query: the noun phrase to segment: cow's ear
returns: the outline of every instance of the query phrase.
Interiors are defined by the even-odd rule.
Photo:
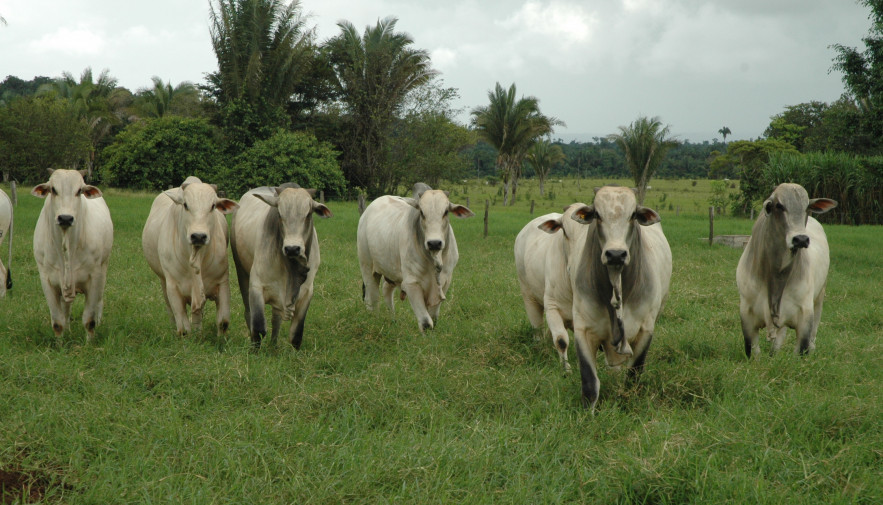
[[[183,205],[185,203],[184,201],[183,190],[180,188],[173,188],[163,192],[163,194],[170,198],[174,202],[179,205]]]
[[[225,198],[221,198],[216,200],[215,204],[215,208],[223,214],[228,214],[238,209],[239,205],[238,203],[232,200]]]
[[[449,204],[449,212],[453,213],[456,217],[461,218],[468,218],[474,216],[474,212],[462,205],[456,204]]]
[[[51,187],[49,183],[44,183],[36,186],[31,190],[31,194],[38,197],[43,198],[47,197],[51,192]]]
[[[554,234],[555,233],[562,228],[562,223],[560,219],[550,219],[538,225],[538,229],[550,234]]]
[[[658,213],[654,210],[650,208],[638,205],[635,214],[635,218],[641,226],[648,226],[660,222],[661,219]]]
[[[317,215],[323,218],[329,218],[333,216],[333,215],[329,208],[323,204],[318,202],[313,201],[312,206],[313,212]]]
[[[572,219],[582,224],[588,224],[592,223],[596,216],[593,205],[584,205],[573,211],[571,218]]]
[[[218,188],[217,184],[209,184],[209,185],[217,194]]]
[[[253,195],[269,205],[273,207],[278,207],[278,201],[279,203],[278,195],[274,192],[273,194],[261,193],[253,193]]]
[[[56,169],[49,167],[46,168],[48,174],[51,176],[55,171]]]
[[[89,171],[85,169],[81,170],[78,170],[78,173],[84,178],[88,176],[89,175]]]
[[[308,188],[310,189],[306,189],[306,190],[311,197],[312,198],[314,198],[315,197],[317,193],[317,189],[313,188]]]
[[[97,198],[102,196],[102,192],[96,187],[91,185],[84,185],[81,189],[80,193],[88,199],[92,199]]]
[[[818,198],[816,199],[811,199],[807,207],[807,211],[817,214],[821,214],[833,209],[839,204],[835,201],[830,199],[824,198]]]
[[[769,215],[772,213],[774,205],[772,201],[773,200],[766,200],[763,205],[764,210],[767,215]]]

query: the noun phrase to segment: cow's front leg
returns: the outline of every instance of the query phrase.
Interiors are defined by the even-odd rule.
[[[249,290],[249,302],[251,319],[249,323],[249,327],[252,343],[255,349],[260,348],[261,342],[266,335],[267,331],[266,327],[265,310],[265,302],[262,290],[260,287],[251,286]]]
[[[186,306],[186,302],[183,296],[179,291],[177,286],[171,278],[167,278],[166,283],[166,292],[169,306],[173,314],[176,326],[177,335],[181,337],[185,336],[191,332],[190,321],[187,315]]]
[[[642,329],[638,333],[632,345],[634,356],[628,370],[628,376],[629,380],[634,381],[643,373],[647,351],[648,351],[653,338],[653,333]]]
[[[553,344],[559,355],[559,359],[565,374],[570,374],[571,368],[567,359],[567,352],[569,344],[569,340],[568,333],[562,316],[558,308],[550,308],[546,313],[546,317]]]
[[[589,408],[594,412],[595,407],[599,396],[600,382],[597,373],[597,363],[596,359],[597,343],[593,340],[585,327],[575,327],[574,332],[574,337],[579,364],[581,380],[582,400],[584,407]]]
[[[804,311],[801,315],[796,326],[797,341],[795,349],[795,353],[802,355],[808,354],[811,350],[811,346],[814,347],[814,325],[815,321],[814,314],[810,311]]]
[[[440,313],[441,302],[440,302],[432,306],[428,307],[428,312],[434,324],[438,324],[439,317]]]
[[[434,326],[433,321],[429,313],[425,304],[424,292],[420,284],[415,282],[404,282],[400,288],[406,292],[409,301],[418,323],[421,333],[428,329],[432,329]]]
[[[289,337],[291,344],[295,349],[300,349],[302,342],[306,316],[311,302],[312,292],[310,292],[305,297],[298,301],[297,307],[291,322]]]
[[[744,313],[744,308],[740,315],[744,344],[744,351],[748,359],[750,359],[754,350],[757,349],[759,353],[758,339],[760,327],[755,320]]]
[[[68,321],[65,317],[65,303],[61,294],[61,290],[53,287],[48,280],[41,274],[41,283],[46,301],[50,312],[50,317],[53,330],[57,341],[60,343],[61,338]]]
[[[273,307],[271,317],[271,345],[275,347],[277,341],[281,326],[283,318],[283,310],[274,308]]]
[[[91,342],[94,338],[95,334],[95,329],[101,320],[103,311],[103,293],[105,285],[106,270],[101,270],[90,278],[88,289],[85,292],[85,301],[82,322],[87,334],[87,340]]]
[[[771,341],[770,356],[775,355],[781,348],[784,343],[787,333],[788,326],[777,327],[770,323],[767,328],[768,336],[767,334],[767,339]]]

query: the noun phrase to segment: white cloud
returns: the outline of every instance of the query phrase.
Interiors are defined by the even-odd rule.
[[[105,41],[103,35],[92,31],[88,28],[80,26],[74,29],[64,27],[60,28],[53,33],[47,34],[30,44],[31,49],[39,53],[62,53],[68,55],[98,55],[105,49]]]
[[[499,24],[504,27],[518,29],[553,39],[560,43],[568,44],[585,41],[591,36],[593,27],[597,22],[596,17],[580,5],[568,2],[553,1],[545,3],[535,1],[528,1],[513,15]]]
[[[433,64],[433,67],[439,70],[443,70],[455,66],[457,59],[457,51],[445,47],[441,47],[432,51],[430,56]]]

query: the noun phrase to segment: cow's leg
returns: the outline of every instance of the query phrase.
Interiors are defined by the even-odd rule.
[[[306,315],[308,311],[312,296],[312,293],[308,293],[306,297],[299,301],[292,320],[289,333],[289,339],[293,347],[299,350],[301,346],[303,335]]]
[[[380,295],[379,286],[382,279],[381,275],[372,271],[372,265],[367,265],[360,263],[363,282],[363,299],[366,306],[370,311],[375,310],[380,300]]]
[[[244,308],[244,316],[247,328],[249,327],[250,322],[249,299],[248,293],[250,284],[250,272],[246,270],[239,262],[238,256],[234,253],[233,258],[237,276],[238,284]]]
[[[433,321],[426,307],[423,289],[420,284],[412,282],[408,283],[403,282],[401,287],[406,293],[412,309],[416,318],[421,332],[434,327]]]
[[[567,330],[562,316],[560,312],[557,308],[550,308],[546,313],[546,317],[548,324],[549,330],[553,344],[559,355],[559,359],[562,365],[565,374],[571,373],[571,368],[567,359],[567,351],[569,344],[569,339]],[[533,319],[531,323],[536,328]],[[542,323],[542,319],[540,319],[540,326]]]
[[[653,338],[653,333],[642,329],[638,334],[632,344],[632,348],[634,353],[634,357],[628,371],[628,376],[629,380],[635,380],[640,376],[644,369],[646,355]]]
[[[815,312],[811,307],[801,310],[795,330],[797,335],[797,340],[795,352],[800,355],[807,355],[810,351],[810,345],[814,338],[814,333],[816,326],[817,320]]]
[[[386,304],[389,309],[391,316],[393,320],[395,319],[394,298],[394,294],[396,285],[388,281],[384,281],[383,288],[383,297]]]
[[[759,351],[758,337],[759,335],[759,328],[754,320],[746,315],[743,309],[741,316],[741,325],[744,342],[744,348],[746,356],[750,359],[755,348]]]
[[[576,345],[576,352],[579,359],[579,364],[581,380],[582,399],[584,407],[589,408],[594,412],[595,406],[599,397],[600,383],[597,373],[597,363],[596,359],[597,345],[590,337],[589,333],[585,328],[575,327],[574,334],[574,338]]]
[[[175,315],[171,307],[168,294],[165,280],[161,279],[161,285],[163,296],[165,303],[166,309],[172,325],[177,325]]]
[[[106,275],[106,265],[105,268],[100,270],[94,275],[90,279],[88,288],[85,292],[85,298],[84,309],[82,317],[82,323],[87,332],[87,340],[90,341],[94,340],[96,326],[100,323],[103,311],[103,292],[105,287]]]
[[[231,296],[228,277],[226,274],[220,282],[218,289],[218,293],[216,301],[216,322],[217,330],[220,335],[225,336],[230,324]]]
[[[262,339],[266,336],[267,331],[264,310],[265,303],[261,287],[252,286],[249,290],[249,304],[251,308],[250,312],[251,318],[249,325],[250,332],[253,345],[256,349],[260,347]]]
[[[814,301],[813,314],[813,320],[812,329],[809,341],[808,349],[810,353],[815,350],[815,342],[818,329],[820,322],[825,294],[825,288],[823,288],[818,296]]]
[[[427,308],[427,310],[434,324],[437,326],[440,313],[441,302]]]
[[[65,312],[65,303],[61,294],[61,290],[53,287],[45,277],[41,273],[41,283],[50,312],[51,323],[56,340],[60,342],[61,337],[68,321]]]
[[[283,311],[273,308],[272,310],[271,323],[271,345],[275,347],[277,341],[278,335],[280,331],[283,318]]]
[[[774,355],[781,349],[787,335],[787,326],[778,327],[778,328],[771,324],[767,328],[768,334],[767,339],[771,341],[770,356]]]
[[[171,278],[167,278],[166,283],[166,292],[169,305],[174,317],[177,334],[182,337],[190,333],[191,328],[186,308],[186,301]]]

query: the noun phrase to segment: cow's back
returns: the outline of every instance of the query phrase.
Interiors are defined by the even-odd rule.
[[[357,233],[358,250],[360,262],[369,262],[372,266],[373,270],[396,282],[401,282],[403,263],[407,263],[412,249],[415,256],[421,252],[415,248],[407,247],[417,241],[415,236],[411,241],[414,231],[410,225],[417,211],[401,198],[387,195],[375,199],[366,209],[360,218]]]

